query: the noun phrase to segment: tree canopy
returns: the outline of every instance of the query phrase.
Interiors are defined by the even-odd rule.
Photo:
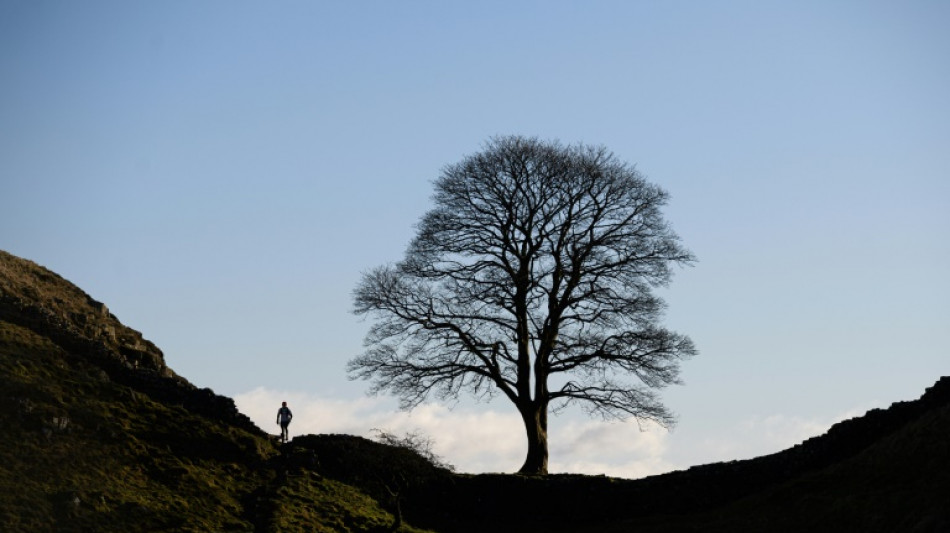
[[[374,319],[366,340],[366,351],[349,362],[350,377],[371,380],[373,392],[391,392],[400,398],[403,408],[410,408],[432,396],[446,401],[466,392],[480,398],[500,393],[515,405],[525,422],[528,450],[522,473],[547,473],[547,413],[573,403],[603,417],[650,419],[668,427],[674,417],[660,401],[656,391],[679,380],[679,361],[697,353],[690,339],[660,326],[664,303],[653,290],[670,282],[673,265],[688,265],[696,261],[661,215],[669,195],[603,147],[563,144],[515,136],[490,139],[482,151],[444,168],[435,183],[434,207],[424,215],[402,261],[366,272],[354,292],[355,313]]]

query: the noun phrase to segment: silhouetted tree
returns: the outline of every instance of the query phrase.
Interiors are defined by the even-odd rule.
[[[679,381],[679,361],[697,353],[691,340],[658,325],[665,304],[651,290],[669,283],[672,264],[689,265],[695,260],[660,215],[668,194],[602,147],[571,145],[513,136],[491,139],[482,151],[444,169],[435,184],[434,208],[424,215],[402,262],[367,272],[355,290],[355,314],[373,316],[374,323],[366,338],[366,351],[348,363],[349,376],[373,381],[373,393],[388,391],[399,397],[403,408],[411,408],[432,395],[440,399],[456,399],[463,390],[481,398],[500,392],[516,406],[524,422],[528,445],[522,473],[545,474],[548,466],[547,419],[549,411],[575,402],[604,417],[649,419],[668,427],[673,415],[660,403],[656,390]]]

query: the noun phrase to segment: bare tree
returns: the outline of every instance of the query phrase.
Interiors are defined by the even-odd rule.
[[[651,420],[669,427],[674,417],[660,402],[656,390],[679,381],[679,361],[697,353],[690,339],[658,325],[665,304],[652,290],[671,281],[671,265],[690,265],[694,260],[659,212],[669,196],[604,148],[511,136],[491,139],[482,151],[444,169],[435,184],[434,208],[424,215],[402,262],[365,273],[354,293],[356,314],[375,319],[366,339],[366,352],[348,362],[349,376],[373,381],[372,393],[391,392],[400,398],[402,408],[412,408],[431,395],[443,400],[457,399],[463,391],[480,398],[500,392],[516,406],[524,422],[528,444],[522,473],[546,474],[548,466],[547,422],[549,412],[576,402],[591,413],[609,417]]]

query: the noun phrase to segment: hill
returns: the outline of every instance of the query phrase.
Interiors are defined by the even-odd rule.
[[[590,476],[558,475],[537,478],[503,475],[453,476],[444,487],[428,487],[427,497],[431,507],[420,512],[417,523],[441,531],[535,531],[666,532],[673,531],[736,532],[829,531],[893,532],[897,531],[950,532],[950,378],[943,377],[918,400],[898,403],[837,424],[823,435],[776,454],[748,460],[713,464],[637,480]]]
[[[275,441],[238,412],[232,400],[194,386],[167,367],[160,350],[108,312],[108,308],[56,274],[33,263],[0,251],[0,428],[0,531],[386,531],[396,518],[359,489],[322,476],[311,470],[292,470]]]
[[[900,403],[836,425],[826,434],[779,453],[755,459],[708,465],[639,480],[577,475],[526,476],[456,474],[430,463],[414,451],[345,435],[302,436],[282,447],[237,410],[232,400],[197,387],[167,367],[162,352],[138,332],[122,324],[106,307],[55,273],[0,250],[0,426],[0,530],[7,531],[571,531],[950,531],[950,378],[942,378],[919,399]]]

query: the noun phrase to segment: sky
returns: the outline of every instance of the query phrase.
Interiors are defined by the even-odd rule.
[[[0,3],[0,248],[43,265],[69,279],[162,349],[168,366],[195,384],[234,398],[239,408],[272,434],[280,400],[295,410],[291,433],[420,432],[433,440],[433,451],[462,472],[511,472],[521,465],[526,447],[517,412],[505,401],[428,403],[406,414],[391,397],[367,397],[368,382],[347,380],[345,363],[360,352],[370,322],[352,314],[352,291],[364,271],[401,259],[417,222],[431,206],[432,184],[442,168],[480,150],[491,136],[513,134],[605,146],[672,195],[665,216],[699,262],[678,272],[662,294],[668,305],[664,326],[692,337],[700,354],[683,364],[683,385],[663,390],[664,403],[679,416],[673,431],[634,422],[606,422],[570,409],[550,420],[550,471],[636,477],[776,452],[870,409],[918,397],[941,376],[950,374],[950,280],[950,3],[942,1],[696,1],[272,2],[226,1],[166,2],[6,0]]]

